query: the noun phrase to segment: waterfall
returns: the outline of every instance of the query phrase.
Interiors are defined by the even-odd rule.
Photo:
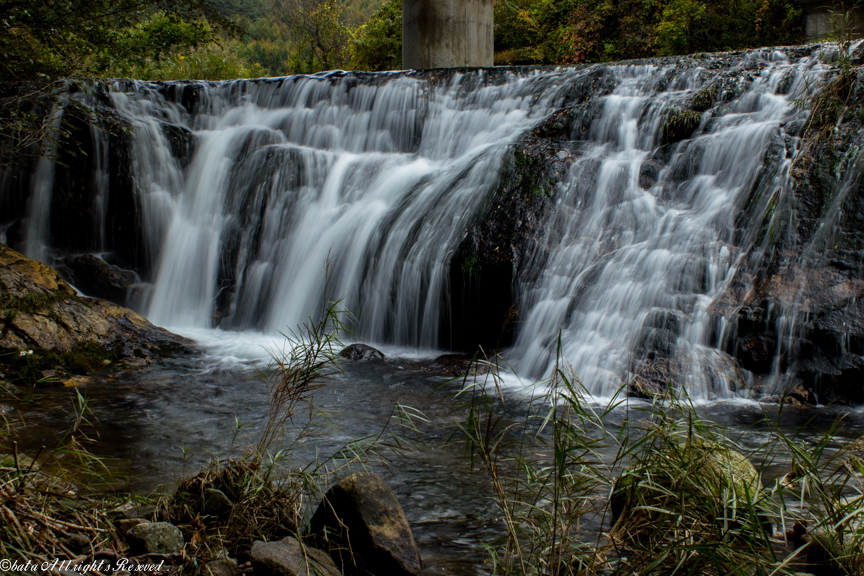
[[[29,197],[28,208],[29,216],[27,228],[25,254],[29,257],[43,262],[47,262],[47,250],[50,244],[48,232],[55,172],[55,158],[57,150],[57,139],[52,139],[43,144],[41,154],[37,162],[35,171],[32,181],[32,189]],[[52,132],[59,131],[64,112],[63,105],[55,104],[49,115],[48,124]]]
[[[561,356],[593,395],[608,396],[640,371],[665,365],[695,397],[724,398],[739,394],[740,379],[721,350],[724,331],[710,308],[738,272],[756,262],[756,232],[742,222],[759,221],[774,190],[784,187],[807,113],[795,104],[826,66],[808,53],[768,49],[732,56],[569,68],[485,70],[454,72],[365,74],[341,72],[279,79],[207,83],[112,82],[102,86],[112,109],[129,127],[129,162],[138,210],[144,278],[153,285],[141,308],[153,322],[169,327],[285,331],[319,314],[325,301],[337,299],[356,314],[356,333],[368,341],[421,348],[440,348],[442,325],[451,305],[450,262],[472,223],[483,218],[500,187],[514,177],[507,161],[541,124],[564,107],[576,118],[558,157],[567,161],[566,176],[556,183],[543,231],[542,252],[515,265],[511,288],[517,296],[521,319],[515,344],[504,353],[519,375],[536,378],[550,375],[556,365],[560,333]],[[38,246],[50,206],[50,173],[38,169],[30,215],[33,246]],[[100,167],[95,219],[104,221],[110,179]],[[689,133],[675,137],[669,122],[686,111]],[[711,101],[694,113],[694,102],[707,93]],[[104,222],[97,223],[101,248],[105,243]],[[108,151],[98,148],[101,167],[107,163]]]
[[[514,351],[516,369],[523,373],[547,377],[554,364],[559,329],[563,345],[560,353],[592,394],[611,395],[636,368],[671,359],[680,365],[669,373],[685,373],[687,390],[696,397],[729,397],[735,394],[734,376],[729,375],[730,361],[718,351],[708,308],[733,276],[749,246],[736,242],[736,221],[759,177],[781,187],[797,138],[784,128],[802,116],[794,104],[806,88],[807,71],[815,64],[810,60],[790,63],[784,54],[772,54],[773,63],[761,69],[744,93],[724,107],[705,113],[695,135],[667,153],[672,156],[651,186],[640,184],[640,170],[645,161],[657,156],[664,109],[682,104],[705,86],[695,76],[681,75],[663,91],[657,89],[670,71],[638,66],[616,68],[617,89],[598,103],[600,114],[560,190],[555,225],[550,228],[549,241],[558,245],[551,258],[537,273],[539,280],[524,289],[528,313]],[[771,143],[788,137],[792,147],[773,166],[766,161]]]

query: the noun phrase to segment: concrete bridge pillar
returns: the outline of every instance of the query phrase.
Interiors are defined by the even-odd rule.
[[[485,67],[494,65],[494,15],[493,0],[403,0],[403,69],[419,69],[465,67]]]
[[[794,0],[804,11],[806,18],[806,34],[809,41],[823,40],[839,32],[849,34],[854,38],[864,37],[864,10],[851,0]]]

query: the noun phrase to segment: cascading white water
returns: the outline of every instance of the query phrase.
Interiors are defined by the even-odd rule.
[[[617,68],[618,88],[601,103],[602,110],[582,154],[571,166],[569,180],[561,186],[556,226],[551,228],[559,246],[539,272],[540,280],[525,290],[528,313],[514,351],[516,368],[525,374],[548,375],[554,364],[559,329],[563,344],[560,353],[593,395],[614,394],[639,363],[668,355],[682,364],[688,391],[695,397],[728,397],[735,393],[729,363],[712,345],[709,306],[733,275],[748,246],[734,246],[735,220],[758,177],[770,172],[779,187],[794,149],[780,165],[766,166],[766,155],[772,138],[783,136],[783,125],[801,115],[793,102],[804,90],[806,76],[814,61],[790,63],[783,54],[774,54],[775,62],[761,71],[744,94],[725,107],[705,116],[695,137],[678,145],[656,183],[644,190],[639,184],[640,166],[655,152],[663,110],[677,104],[703,86],[691,76],[684,75],[661,94],[655,84],[667,74],[651,67]],[[777,94],[780,82],[793,74],[785,95]]]
[[[32,189],[29,197],[28,208],[29,215],[26,236],[25,253],[28,257],[43,262],[47,260],[49,220],[50,216],[55,169],[55,160],[57,144],[56,140],[52,140],[45,143],[38,160],[32,181]],[[49,125],[51,130],[57,132],[60,127],[64,112],[64,106],[55,104],[49,116]]]
[[[284,330],[317,315],[325,298],[344,298],[345,307],[359,312],[358,330],[369,339],[431,348],[438,344],[438,324],[447,283],[447,260],[477,210],[494,186],[507,145],[554,108],[562,90],[559,83],[528,77],[467,90],[464,84],[478,79],[457,77],[435,90],[415,79],[400,76],[380,86],[361,86],[349,91],[347,84],[320,76],[291,81],[279,89],[246,94],[236,107],[226,106],[224,93],[210,93],[210,110],[195,117],[199,136],[195,157],[187,169],[160,260],[149,315],[154,321],[171,326],[209,325],[223,253],[221,242],[234,230],[244,237],[236,289],[235,325]],[[240,221],[250,205],[255,205],[254,224]],[[327,276],[323,270],[328,257],[333,261]],[[237,210],[225,210],[225,204],[236,204]]]
[[[514,281],[522,313],[518,339],[508,355],[519,374],[540,378],[553,370],[560,331],[563,356],[593,395],[609,396],[642,367],[660,361],[676,362],[692,396],[727,397],[737,393],[717,347],[709,308],[752,248],[753,238],[738,228],[738,218],[757,187],[780,186],[787,175],[798,132],[784,129],[807,116],[793,104],[822,65],[817,58],[791,57],[783,51],[754,51],[715,72],[697,64],[626,65],[572,69],[415,75],[356,75],[339,73],[265,81],[198,84],[194,107],[164,85],[118,81],[107,89],[112,106],[132,128],[131,167],[153,287],[143,311],[155,322],[169,327],[208,328],[218,309],[222,327],[282,332],[319,314],[324,301],[341,298],[345,307],[357,313],[356,332],[368,341],[426,348],[439,346],[441,322],[449,303],[449,263],[471,223],[480,216],[509,173],[505,163],[514,146],[561,106],[577,103],[591,126],[569,143],[569,176],[557,185],[546,228],[546,256],[522,264]],[[695,136],[670,145],[659,142],[671,109],[685,109],[692,96],[712,85],[719,102],[703,115]],[[179,159],[171,139],[188,138],[193,154]],[[641,182],[644,165],[660,166],[654,182]],[[611,94],[592,80],[600,71],[612,80]]]

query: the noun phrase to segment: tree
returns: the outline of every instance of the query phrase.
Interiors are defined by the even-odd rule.
[[[240,32],[236,26],[219,14],[207,0],[0,0],[0,74],[7,83],[0,88],[0,163],[9,164],[25,161],[32,155],[43,155],[62,135],[62,131],[51,118],[50,111],[66,87],[59,79],[79,76],[102,76],[120,70],[131,70],[164,59],[176,50],[191,50],[213,41],[218,30],[232,35]]]
[[[352,65],[357,68],[368,71],[382,71],[400,69],[402,57],[402,0],[388,0],[378,11],[373,14],[367,22],[358,28],[354,35],[354,39],[351,44],[352,52]]]
[[[136,28],[151,20],[158,14],[162,15],[157,25],[163,27],[161,42],[138,46],[135,52],[156,54],[162,53],[180,43],[195,45],[211,40],[213,29],[240,32],[206,0],[0,0],[0,52],[5,56],[0,63],[4,78],[14,80],[45,80],[61,77],[96,75],[109,66],[105,63],[116,58],[118,46],[132,49],[129,43],[141,30]],[[185,30],[178,36],[179,24],[185,24]]]
[[[343,0],[270,0],[272,14],[289,28],[294,40],[296,51],[292,59],[293,72],[308,73],[324,70],[331,70],[344,66],[349,56],[348,50],[351,32],[345,17],[346,5]]]

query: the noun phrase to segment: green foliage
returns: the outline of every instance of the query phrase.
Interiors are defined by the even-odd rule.
[[[118,37],[116,46],[99,65],[95,72],[100,75],[116,77],[129,77],[146,78],[148,71],[215,41],[216,37],[208,23],[202,20],[186,21],[173,14],[165,13],[157,13],[152,17],[125,30]]]
[[[662,145],[675,143],[688,138],[694,133],[701,123],[702,113],[691,110],[685,110],[676,108],[669,113],[661,128],[660,143]]]
[[[695,35],[706,14],[706,7],[704,3],[697,0],[672,0],[662,11],[662,16],[656,28],[658,50],[661,55],[670,55],[686,53],[690,47],[696,44]]]
[[[461,264],[461,271],[472,278],[479,278],[481,271],[482,273],[483,264],[478,257],[472,255],[464,259]]]
[[[20,312],[31,313],[43,312],[50,309],[52,305],[60,299],[69,296],[65,294],[60,294],[55,292],[43,293],[28,293],[22,297],[16,297],[7,292],[3,292],[0,296],[0,307],[4,312],[7,321],[11,319],[10,315]]]
[[[241,56],[241,50],[236,42],[232,41],[226,45],[209,44],[198,49],[176,54],[161,61],[147,63],[141,67],[133,68],[125,76],[149,80],[227,80],[267,76],[267,70],[256,62],[251,64]]]
[[[373,71],[397,70],[401,68],[402,50],[402,0],[389,0],[364,24],[355,31],[352,43],[352,66],[362,70]]]
[[[694,0],[568,0],[500,0],[495,4],[496,64],[572,64],[657,56],[740,49],[799,42],[804,39],[803,13],[793,0],[742,0],[732,3],[717,3]]]
[[[0,4],[0,51],[5,55],[0,65],[4,78],[26,80],[101,74],[118,58],[158,57],[177,45],[195,46],[205,39],[211,26],[233,33],[238,30],[204,0],[59,0],[51,2],[8,0]]]

